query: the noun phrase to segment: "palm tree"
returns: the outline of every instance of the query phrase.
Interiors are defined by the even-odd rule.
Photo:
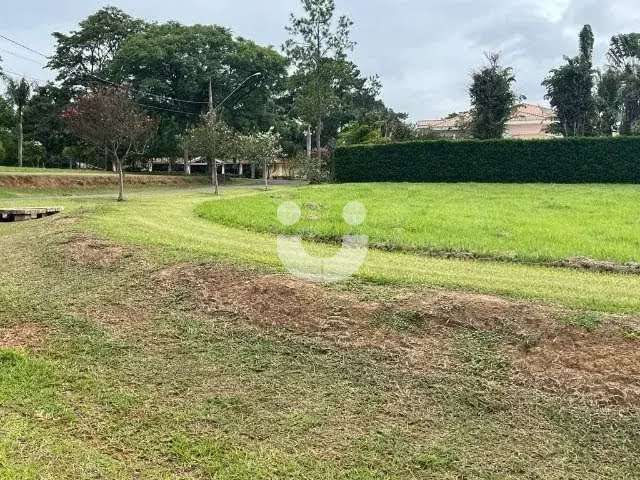
[[[23,135],[23,111],[29,99],[31,92],[31,86],[24,77],[18,82],[9,78],[8,85],[8,95],[15,105],[17,109],[18,127],[18,166],[23,167],[23,144],[24,140]]]
[[[618,35],[612,38],[608,56],[611,66],[620,76],[622,83],[621,94],[621,98],[623,109],[623,115],[621,129],[621,134],[630,134],[636,132],[639,127],[640,119],[640,33],[631,33]]]

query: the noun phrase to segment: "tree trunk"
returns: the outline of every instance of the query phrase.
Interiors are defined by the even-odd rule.
[[[18,165],[20,168],[23,167],[23,139],[24,141],[23,134],[23,117],[22,110],[20,107],[18,110]]]
[[[255,163],[251,163],[251,179],[256,179],[256,167]]]
[[[209,178],[209,185],[214,187],[214,194],[217,195],[219,194],[219,186],[217,170],[217,163],[215,159],[211,160],[208,160]]]
[[[191,175],[191,168],[189,156],[189,150],[187,146],[185,146],[184,151],[184,171],[186,175]]]
[[[173,161],[172,157],[169,157],[168,169],[168,173],[172,173],[173,169]]]
[[[268,184],[268,175],[269,177],[268,170],[268,165],[266,160],[265,158],[263,165],[264,172],[263,173],[264,182],[265,186],[265,190],[268,190],[269,185]]]
[[[306,133],[307,147],[307,157],[311,159],[312,151],[312,136],[311,127],[309,126]]]
[[[217,163],[214,158],[214,170],[213,168],[214,174],[214,193],[216,196],[219,195],[219,185],[217,167]]]
[[[118,180],[119,193],[118,194],[118,201],[121,202],[125,200],[124,195],[124,173],[121,160],[115,154],[116,160],[117,170],[119,179]]]
[[[320,166],[322,162],[322,133],[323,123],[321,118],[318,119],[318,120],[316,136],[316,143],[317,153],[319,164]]]

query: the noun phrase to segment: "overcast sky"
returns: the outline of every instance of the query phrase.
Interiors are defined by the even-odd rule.
[[[596,35],[596,62],[603,65],[609,39],[614,33],[640,31],[640,10],[637,0],[504,0],[497,1],[476,0],[336,0],[341,13],[348,14],[355,22],[353,37],[358,43],[353,57],[366,75],[379,74],[384,84],[383,99],[394,110],[408,112],[413,120],[431,118],[466,109],[468,105],[467,90],[471,71],[484,62],[483,52],[502,51],[505,63],[514,66],[517,81],[517,91],[533,103],[543,103],[544,92],[540,84],[547,72],[562,61],[562,55],[575,55],[577,48],[577,34],[584,23],[591,23]],[[286,36],[284,29],[290,11],[298,9],[299,0],[114,0],[107,2],[92,0],[32,0],[28,2],[9,2],[0,16],[0,32],[48,54],[53,50],[52,31],[71,31],[81,19],[105,5],[115,5],[134,16],[156,21],[175,20],[185,24],[199,23],[224,25],[236,34],[279,48]],[[38,60],[36,56],[0,39],[0,55],[5,69],[45,80],[54,76],[34,62],[16,57],[11,52]]]

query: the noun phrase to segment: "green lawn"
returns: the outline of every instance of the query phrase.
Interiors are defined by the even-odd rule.
[[[276,250],[275,235],[217,224],[196,214],[213,198],[209,189],[182,189],[164,188],[133,192],[129,202],[118,204],[113,201],[113,195],[47,197],[30,196],[3,199],[2,205],[62,205],[70,212],[81,212],[82,228],[116,241],[155,249],[160,256],[180,261],[219,261],[242,265],[256,265],[272,271],[284,271]],[[372,249],[363,265],[356,275],[357,279],[377,284],[416,285],[496,294],[527,300],[536,300],[568,307],[606,312],[640,313],[640,275],[614,274],[518,263],[435,258],[408,252],[394,252]],[[263,201],[271,202],[273,196],[295,196],[299,190],[277,187],[266,193],[258,187],[235,187],[226,190],[214,204],[229,206],[244,202]],[[331,256],[336,252],[337,246],[307,241],[307,249],[320,256]],[[8,227],[0,228],[0,237]],[[238,216],[243,215],[242,209],[238,209]]]
[[[633,371],[633,364],[600,366],[619,349],[635,350],[630,330],[612,340],[601,352],[585,348],[607,334],[608,317],[583,312],[528,322],[536,304],[485,313],[486,327],[478,327],[458,304],[423,317],[395,304],[413,293],[428,305],[440,293],[422,290],[424,284],[487,291],[576,305],[589,304],[639,311],[640,282],[630,275],[608,275],[514,264],[433,259],[403,253],[373,252],[359,277],[375,283],[356,282],[303,296],[304,286],[279,274],[265,283],[264,272],[279,270],[273,236],[217,225],[198,217],[193,210],[212,197],[205,189],[134,192],[125,205],[103,196],[5,199],[2,204],[61,204],[67,208],[63,216],[16,224],[0,224],[0,247],[3,253],[0,288],[0,479],[168,479],[265,480],[306,478],[310,480],[493,479],[634,479],[640,467],[639,406],[590,402],[589,389],[603,387],[605,394],[618,398],[608,382],[620,382],[622,368]],[[517,361],[525,347],[535,351],[547,347],[551,363],[564,355],[586,355],[587,371],[605,372],[580,390],[560,390],[553,375],[539,379],[518,376]],[[224,189],[223,198],[230,202],[265,194],[254,187]],[[348,316],[352,305],[368,301],[358,318]],[[573,337],[582,347],[555,350]],[[638,319],[624,318],[626,327],[640,330]],[[331,246],[308,244],[319,253],[330,253]],[[320,318],[315,308],[328,307],[329,316]],[[458,322],[447,323],[439,315],[454,315]],[[341,294],[349,296],[346,304],[337,301]]]
[[[357,184],[313,187],[200,205],[198,214],[216,223],[262,232],[302,234],[305,238],[333,241],[352,231],[369,235],[371,242],[382,248],[435,253],[467,252],[483,257],[542,262],[581,256],[618,262],[640,261],[640,187],[607,185],[499,185],[477,184]],[[302,209],[302,220],[289,228],[278,221],[277,214],[278,205],[287,200],[295,201]],[[342,218],[343,207],[351,201],[359,201],[366,207],[367,217],[363,226],[353,229]]]

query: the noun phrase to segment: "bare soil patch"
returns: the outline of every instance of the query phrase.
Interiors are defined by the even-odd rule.
[[[64,243],[65,256],[73,262],[83,266],[106,268],[114,266],[118,263],[125,257],[131,256],[133,253],[132,249],[101,240],[91,236],[77,235]]]
[[[397,357],[405,364],[424,368],[444,367],[451,362],[452,351],[448,340],[434,331],[428,336],[407,335],[374,325],[371,320],[376,313],[386,310],[386,306],[379,302],[360,302],[352,295],[334,292],[321,286],[282,275],[267,275],[224,267],[182,265],[165,269],[157,274],[158,291],[169,292],[177,288],[187,289],[194,309],[202,313],[244,320],[261,326],[329,340],[339,345],[354,348],[375,348]]]
[[[359,299],[355,293],[337,291],[282,275],[265,275],[254,272],[245,272],[227,267],[182,265],[163,270],[157,274],[158,291],[168,292],[177,288],[185,289],[194,309],[209,315],[226,316],[264,326],[324,338],[348,347],[383,349],[411,369],[446,368],[460,363],[455,354],[454,338],[462,329],[495,333],[501,340],[499,349],[511,362],[513,380],[544,390],[575,395],[592,402],[621,405],[640,404],[640,341],[625,335],[629,328],[639,329],[639,319],[610,317],[598,329],[590,331],[563,321],[573,312],[531,303],[510,301],[498,297],[455,292],[397,290],[396,297],[380,301]],[[393,328],[376,319],[399,319],[400,329]]]
[[[11,188],[32,190],[45,189],[76,189],[108,187],[117,187],[117,176],[113,174],[86,174],[66,175],[62,174],[50,175],[4,175],[0,176],[0,188]],[[132,174],[126,176],[127,185],[142,186],[187,186],[207,182],[199,177],[160,175],[140,175]]]
[[[0,327],[0,348],[32,348],[40,346],[44,342],[46,335],[44,328],[38,325],[26,323],[9,327]]]

